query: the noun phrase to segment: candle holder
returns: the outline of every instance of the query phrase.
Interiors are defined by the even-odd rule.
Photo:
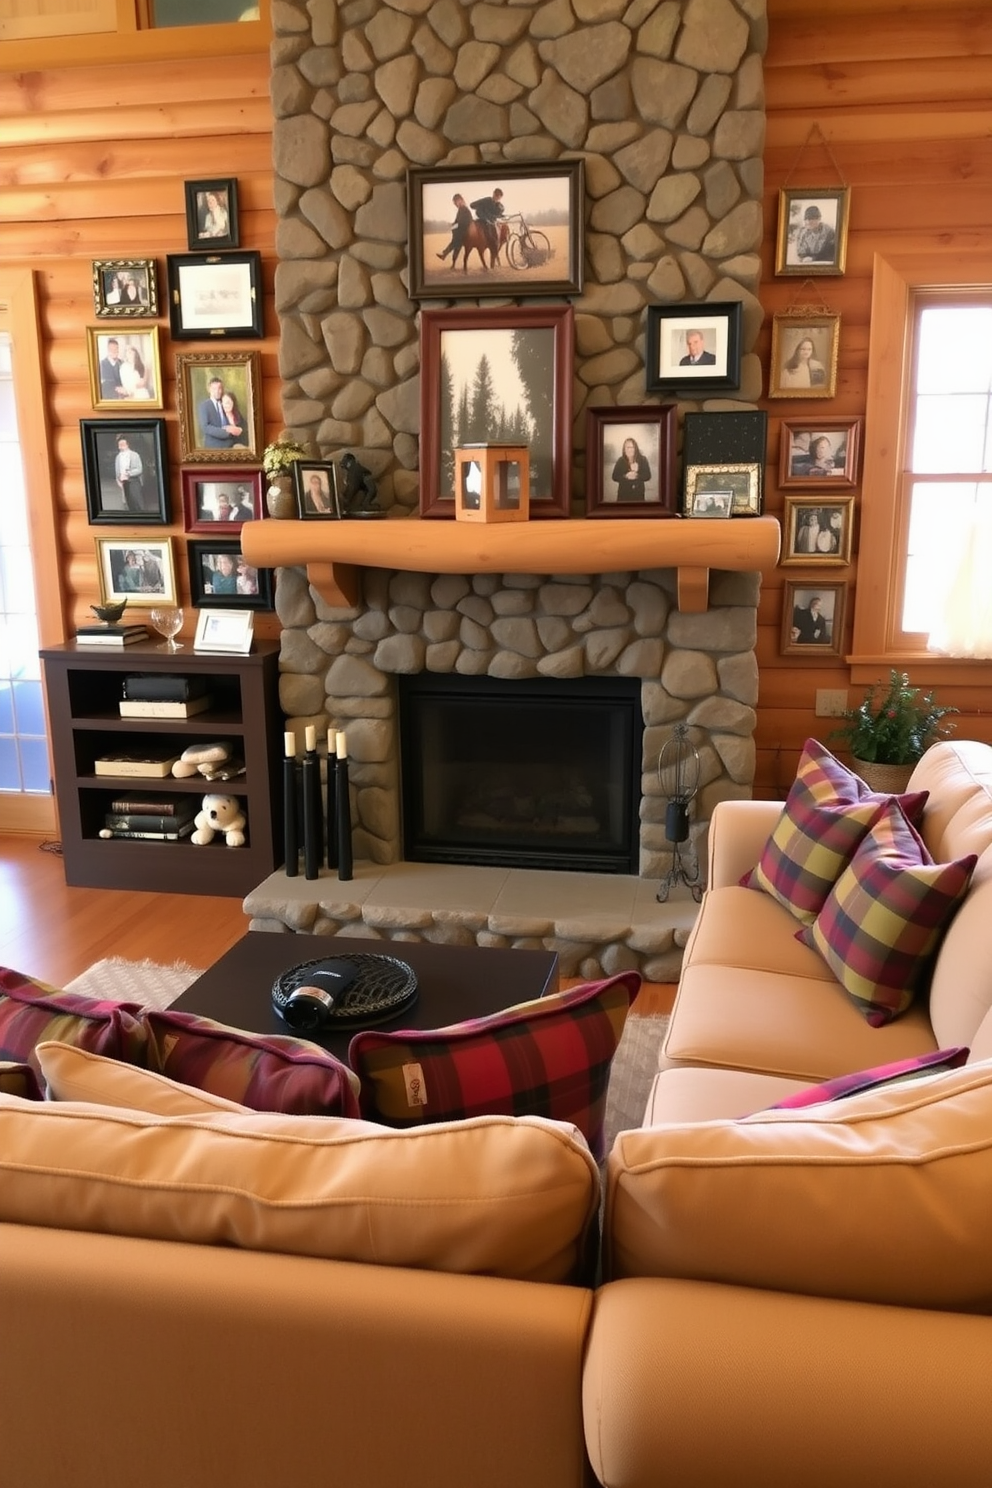
[[[336,748],[337,759],[335,775],[336,789],[337,849],[338,876],[341,881],[351,880],[353,875],[349,773],[345,733],[339,731],[337,735]]]
[[[337,787],[336,731],[332,729],[328,733],[327,774],[326,787],[326,830],[325,834],[326,852],[326,861],[328,869],[336,869],[338,862],[337,819],[337,803],[336,799]]]
[[[299,860],[299,844],[297,815],[298,809],[296,742],[295,734],[288,731],[284,735],[285,757],[283,762],[284,820],[284,848],[285,870],[287,877],[298,876]]]
[[[309,880],[318,878],[323,851],[319,756],[316,750],[316,730],[310,725],[306,732],[306,751],[304,755],[302,768],[304,827],[304,865],[305,877]]]

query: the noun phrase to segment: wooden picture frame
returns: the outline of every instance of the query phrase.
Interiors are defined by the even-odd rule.
[[[685,395],[737,390],[740,384],[742,307],[739,301],[690,304],[648,305],[646,326],[646,391],[663,393],[681,392]]]
[[[862,419],[856,418],[826,420],[808,418],[792,420],[781,420],[778,485],[784,488],[853,488],[857,482],[857,467]]]
[[[760,516],[762,504],[762,466],[756,462],[690,465],[685,470],[684,513],[687,517],[738,516]],[[722,499],[714,504],[714,499],[727,493],[730,498],[725,511]]]
[[[775,274],[779,276],[838,276],[845,273],[850,203],[850,187],[793,187],[780,189],[779,195]]]
[[[843,629],[847,590],[847,583],[821,583],[806,578],[784,584],[780,654],[806,658],[837,657],[843,654]],[[813,614],[814,601],[817,609]]]
[[[584,178],[582,159],[545,163],[444,166],[410,169],[407,173],[408,234],[411,299],[436,299],[580,295],[583,281]],[[472,204],[492,198],[499,191],[503,215],[498,220],[498,251],[495,263],[485,264],[486,237]],[[462,241],[467,228],[469,243],[464,250],[457,244],[455,255],[464,252],[461,267],[446,256],[457,232]],[[458,222],[458,214],[468,214],[467,223]]]
[[[158,316],[158,302],[157,265],[154,259],[105,259],[92,261],[92,275],[95,316],[102,318],[145,318]]]
[[[783,543],[780,566],[796,566],[837,567],[847,565],[851,562],[855,497],[851,496],[835,496],[825,490],[818,496],[785,498],[783,520]]]
[[[227,337],[242,339],[262,338],[261,252],[253,251],[227,254],[205,253],[166,256],[171,336],[177,340],[212,340]]]
[[[191,533],[209,533],[238,532],[245,520],[258,520],[264,517],[262,474],[260,470],[248,471],[236,469],[228,470],[210,468],[205,470],[185,469],[181,473],[184,522],[184,530]]]
[[[225,248],[238,248],[239,242],[237,181],[233,178],[215,178],[207,180],[192,180],[184,183],[186,212],[187,242],[190,250]]]
[[[178,352],[175,356],[181,456],[184,463],[229,462],[260,463],[263,449],[260,392],[260,356],[258,352],[219,350],[215,352]],[[228,423],[211,406],[213,389],[219,381],[222,395],[232,396],[234,405]]]
[[[426,309],[421,311],[420,346],[421,479],[420,516],[454,519],[454,451],[456,443],[511,437],[530,446],[530,519],[568,517],[570,509],[572,386],[574,351],[574,320],[571,305],[518,306]],[[492,396],[478,423],[455,431],[459,401],[471,385],[484,357],[492,383]]]
[[[832,399],[836,391],[841,316],[830,313],[798,316],[791,313],[773,315],[768,398]]]
[[[159,347],[159,329],[157,325],[139,327],[129,324],[119,327],[98,326],[86,328],[91,401],[94,409],[125,413],[129,410],[160,409],[164,407]]]
[[[125,420],[84,419],[80,421],[84,486],[89,524],[94,525],[166,525],[169,521],[169,469],[165,419],[129,419]],[[118,457],[129,451],[137,454],[141,467],[136,476],[118,479],[118,470],[125,471],[124,461],[118,467]]]
[[[172,541],[169,537],[152,539],[116,536],[96,539],[96,546],[101,604],[107,604],[127,599],[129,608],[151,608],[161,605],[174,605],[178,603]]]
[[[256,568],[244,559],[239,541],[216,538],[211,540],[191,540],[187,545],[191,602],[196,607],[206,606],[211,608],[265,610],[273,606],[272,571],[267,568]]]
[[[586,413],[586,516],[591,517],[677,517],[676,454],[678,406],[674,404],[595,407]],[[633,442],[634,449],[628,452],[628,442]]]
[[[337,520],[341,517],[337,470],[333,462],[307,460],[295,461],[292,468],[298,514],[301,520]]]

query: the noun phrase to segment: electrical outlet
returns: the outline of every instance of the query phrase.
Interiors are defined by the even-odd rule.
[[[846,689],[816,689],[815,716],[825,718],[842,717],[848,706],[848,693]]]

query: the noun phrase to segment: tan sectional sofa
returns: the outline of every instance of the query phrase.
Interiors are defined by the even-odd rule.
[[[972,888],[941,949],[929,1006],[872,1031],[759,893],[734,886],[755,860],[779,808],[755,802],[720,806],[714,822],[710,884],[688,952],[665,1055],[643,1129],[620,1135],[608,1162],[604,1280],[594,1286],[585,1264],[599,1201],[598,1174],[582,1143],[556,1123],[495,1118],[395,1133],[361,1123],[250,1114],[151,1074],[86,1055],[48,1050],[46,1072],[64,1099],[43,1107],[0,1095],[0,1457],[4,1481],[32,1488],[263,1488],[303,1482],[353,1488],[586,1488],[597,1479],[609,1488],[889,1485],[986,1484],[992,1288],[992,1065],[992,957],[992,749],[942,744],[919,766],[916,783],[931,790],[923,832],[935,855],[981,852]],[[952,1043],[968,1043],[972,1060],[951,1074],[825,1107],[734,1119],[813,1079]]]

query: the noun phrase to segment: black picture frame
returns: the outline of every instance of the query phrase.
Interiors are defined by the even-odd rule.
[[[681,392],[685,396],[737,390],[740,386],[742,307],[739,301],[648,306],[646,326],[646,391],[663,393]],[[700,336],[702,361],[690,363],[690,340],[697,332]]]
[[[212,178],[184,182],[186,211],[187,241],[190,250],[237,248],[239,244],[238,201],[237,182],[235,178]],[[215,204],[211,204],[211,198],[215,198]]]
[[[337,472],[334,463],[314,460],[298,460],[292,466],[298,514],[300,519],[322,521],[339,519],[341,515]]]
[[[88,520],[91,525],[166,525],[170,520],[168,503],[169,475],[166,421],[161,418],[142,420],[130,416],[125,420],[89,419],[80,420],[84,483]],[[122,436],[142,461],[139,497],[141,504],[137,509],[129,509],[116,475],[116,463]]]
[[[686,501],[687,473],[694,467],[730,466],[736,469],[744,466],[757,468],[757,490],[754,494],[749,486],[748,514],[755,514],[752,496],[756,496],[757,511],[762,510],[767,443],[768,415],[763,409],[720,412],[686,412],[683,419],[682,442],[682,510],[687,513],[693,503]],[[733,511],[734,515],[745,514],[740,498]]]
[[[499,298],[581,294],[583,279],[584,173],[582,159],[522,164],[465,165],[410,169],[407,174],[408,233],[411,297],[415,299]],[[502,193],[503,216],[499,224],[499,251],[495,262],[487,267],[483,259],[485,240],[475,212],[471,221],[473,247],[466,248],[461,269],[440,256],[452,240],[457,211],[473,212],[470,204],[491,196],[497,191]],[[452,199],[457,195],[461,200],[460,208]]]
[[[154,259],[104,259],[92,261],[92,272],[95,315],[100,318],[143,318],[158,316],[158,291],[157,266]]]
[[[263,335],[261,272],[261,253],[255,249],[238,253],[201,253],[166,256],[171,336],[177,340],[214,340],[222,338],[257,339]]]
[[[592,407],[586,415],[586,496],[588,517],[672,518],[678,516],[676,470],[677,404]],[[633,489],[644,492],[628,499],[624,493],[624,455],[628,439],[636,446],[628,466],[634,480]]]
[[[272,571],[267,568],[257,568],[244,560],[239,541],[217,538],[209,540],[190,540],[187,544],[187,555],[192,606],[243,610],[272,610],[273,604]],[[244,563],[256,587],[255,592],[217,591],[214,586],[217,581],[212,575],[219,572],[214,561],[223,558],[233,559],[231,575],[223,574],[225,584],[230,576],[236,585],[239,579],[238,565]]]

